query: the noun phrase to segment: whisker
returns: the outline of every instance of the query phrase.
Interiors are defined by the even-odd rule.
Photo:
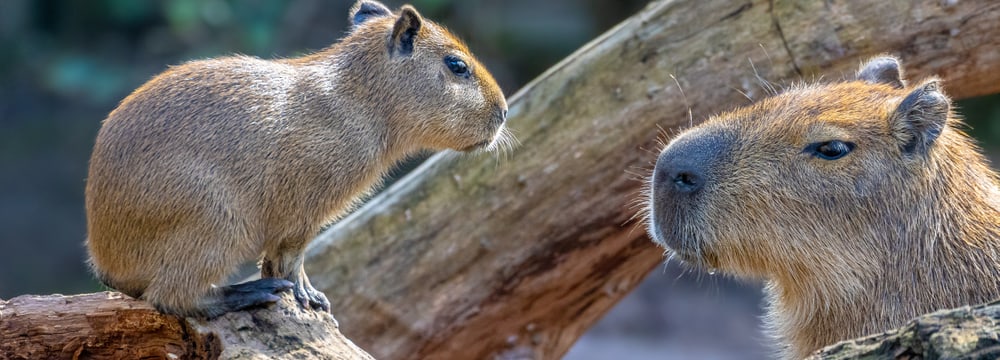
[[[761,77],[755,65],[752,60],[753,59],[748,58],[748,61],[752,69],[756,79],[757,79],[763,89],[771,96],[778,95],[778,92],[772,84],[766,80]]]
[[[683,99],[688,112],[689,118],[689,122],[688,126],[693,128],[693,113],[689,102],[677,78],[673,74],[669,74],[670,78],[674,81],[679,90],[682,95],[682,99]]]
[[[759,43],[758,45],[762,50],[765,55],[765,56],[769,61],[771,66],[773,67],[774,63],[772,58],[769,55],[769,54],[766,49],[763,45]]]
[[[751,102],[752,102],[755,100],[752,98],[747,94],[743,91],[739,89],[734,87],[729,87],[732,89],[738,92]]]

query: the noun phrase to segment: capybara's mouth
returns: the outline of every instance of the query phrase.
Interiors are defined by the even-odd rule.
[[[649,220],[650,224],[649,232],[654,242],[667,249],[673,258],[690,264],[705,265],[707,260],[704,243],[705,239],[691,231],[708,231],[708,229],[693,229],[694,214],[690,213],[692,209],[688,207],[678,206],[665,199],[652,200],[651,206],[653,209]]]
[[[472,151],[481,149],[489,145],[491,141],[489,140],[485,140],[472,145],[471,145],[460,150],[460,151],[465,152],[470,152]]]
[[[717,261],[717,257],[706,249],[703,244],[693,239],[685,239],[678,241],[685,245],[677,247],[667,246],[668,259],[679,260],[689,266],[697,268],[702,268],[709,271],[713,271],[718,266]]]
[[[683,212],[690,210],[671,202],[670,200],[661,198],[654,198],[651,202],[650,225],[649,232],[654,241],[660,245],[678,253],[685,252],[687,248],[692,248],[698,246],[692,236],[687,236],[685,230],[689,215]]]
[[[688,262],[696,262],[700,261],[701,256],[699,251],[700,247],[696,240],[667,232],[666,233],[662,229],[658,230],[661,234],[656,242],[658,243],[679,259]]]

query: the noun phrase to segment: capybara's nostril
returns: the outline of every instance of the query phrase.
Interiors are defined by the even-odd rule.
[[[703,177],[690,170],[676,170],[671,172],[668,178],[673,182],[673,186],[676,191],[684,193],[691,193],[700,190],[704,184]]]

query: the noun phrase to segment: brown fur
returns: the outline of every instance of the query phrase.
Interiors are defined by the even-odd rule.
[[[470,150],[495,146],[506,141],[503,125],[507,107],[504,96],[491,76],[462,43],[442,27],[421,17],[408,5],[394,15],[377,2],[359,1],[351,11],[355,24],[345,38],[325,50],[299,58],[272,61],[242,56],[195,61],[171,68],[134,91],[106,118],[96,140],[87,184],[88,246],[93,268],[101,280],[124,293],[145,298],[163,311],[184,315],[219,315],[206,307],[220,295],[212,284],[219,284],[242,262],[262,258],[262,276],[292,279],[298,289],[312,290],[302,269],[303,249],[322,226],[340,217],[363,194],[371,189],[395,162],[420,149]],[[448,54],[464,59],[472,73],[468,79],[455,76],[441,60]],[[400,53],[399,24],[416,27],[410,53]],[[375,14],[358,14],[363,4]]]
[[[658,162],[653,178],[650,205],[650,234],[660,245],[667,245],[684,261],[747,277],[768,279],[766,291],[770,299],[767,324],[784,346],[785,357],[801,358],[827,344],[897,327],[912,317],[938,309],[985,302],[1000,296],[1000,182],[972,140],[960,131],[961,122],[950,111],[950,101],[940,93],[935,79],[908,88],[888,64],[896,60],[882,57],[862,68],[857,81],[801,86],[744,108],[717,116],[679,135],[662,151],[660,160],[675,144],[694,143],[725,134],[727,143],[701,192],[686,200],[667,191],[670,183]],[[845,156],[834,160],[821,159],[804,150],[808,145],[832,140],[850,141],[857,146]],[[932,123],[939,117],[942,126],[937,137]]]

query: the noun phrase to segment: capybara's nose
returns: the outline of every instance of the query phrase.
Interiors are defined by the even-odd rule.
[[[695,194],[701,191],[718,176],[718,165],[723,159],[728,158],[732,142],[725,132],[708,132],[701,131],[682,136],[669,144],[660,155],[655,166],[653,178],[654,191],[677,194]]]
[[[698,191],[704,186],[704,177],[698,169],[682,165],[669,168],[666,180],[672,182],[675,191],[683,193],[689,193]]]
[[[686,194],[695,193],[703,189],[708,179],[704,167],[704,156],[684,150],[690,150],[685,147],[679,149],[669,148],[660,155],[654,170],[653,183],[656,191],[660,192]]]

